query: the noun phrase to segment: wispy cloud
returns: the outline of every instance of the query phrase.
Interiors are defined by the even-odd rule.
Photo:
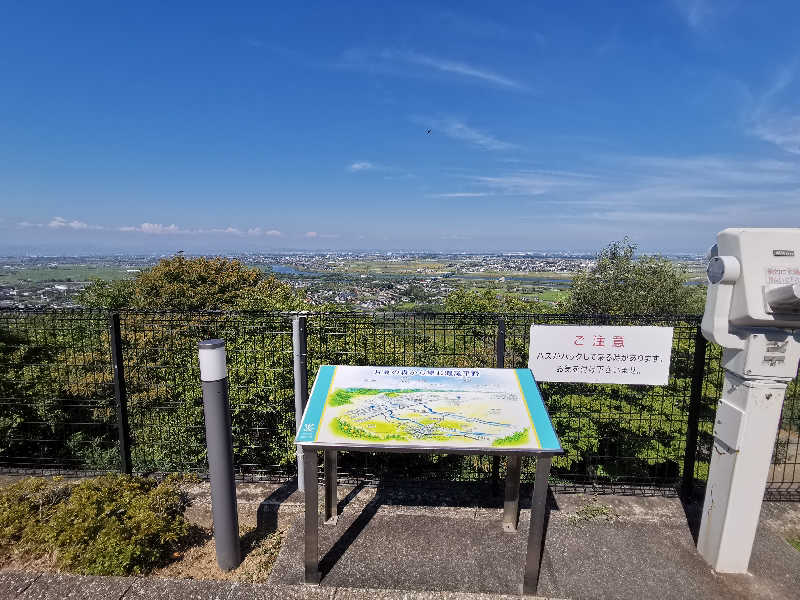
[[[471,176],[472,182],[491,188],[497,192],[513,195],[520,195],[539,196],[556,190],[561,192],[579,190],[587,191],[591,189],[596,189],[598,182],[597,176],[580,173],[528,170],[524,170],[506,174],[493,176]]]
[[[165,225],[157,223],[142,223],[141,225],[135,226],[123,226],[118,228],[119,231],[134,232],[157,235],[199,235],[203,234],[257,237],[261,236],[272,237],[281,237],[285,234],[279,230],[275,229],[264,229],[260,227],[249,228],[245,230],[233,226],[214,228],[187,228],[181,227],[175,224]]]
[[[136,226],[123,226],[119,228],[120,231],[127,232],[136,232],[159,235],[166,234],[180,234],[191,233],[191,230],[183,229],[174,224],[169,225],[165,225],[158,223],[152,223],[146,222]]]
[[[788,152],[795,154],[800,154],[800,115],[783,112],[779,112],[762,119],[755,126],[754,133],[762,139],[778,146]]]
[[[392,58],[396,57],[411,63],[443,72],[450,73],[480,81],[509,88],[521,89],[525,87],[518,81],[485,68],[479,67],[462,62],[434,57],[415,52],[408,52],[400,53],[385,51],[382,55],[387,58]]]
[[[459,35],[467,35],[482,38],[492,38],[508,40],[511,37],[517,38],[521,32],[512,29],[500,23],[489,20],[484,17],[476,18],[466,14],[449,10],[445,10],[435,15],[440,21],[442,26]]]
[[[703,26],[715,13],[715,6],[713,0],[674,0],[675,7],[688,24],[690,28],[697,29]]]
[[[274,229],[263,230],[263,229],[259,227],[249,228],[246,233],[250,236],[259,236],[264,235],[270,237],[281,237],[284,235],[281,231]]]
[[[412,117],[411,121],[422,124],[429,124],[432,129],[434,134],[442,134],[453,139],[460,140],[489,151],[503,151],[519,149],[521,147],[516,144],[502,140],[487,132],[479,130],[466,124],[461,120],[455,118],[433,119],[426,119],[418,117]]]
[[[491,195],[489,192],[454,192],[450,193],[436,193],[426,195],[432,198],[464,198],[479,197],[483,197]]]
[[[351,172],[357,172],[375,169],[377,167],[373,163],[366,161],[358,161],[351,164],[346,168]]]
[[[433,56],[412,50],[387,49],[376,51],[360,48],[350,48],[343,53],[338,63],[339,67],[411,77],[429,76],[433,73],[445,74],[457,80],[522,91],[528,90],[528,87],[518,80],[483,66],[476,65],[463,61]]]
[[[714,156],[664,157],[654,156],[619,156],[598,158],[587,173],[528,170],[468,177],[474,186],[482,186],[498,195],[514,195],[517,206],[529,206],[532,218],[538,218],[543,213],[566,222],[616,222],[621,228],[626,223],[639,228],[645,221],[655,226],[659,223],[717,223],[720,228],[733,225],[774,226],[786,220],[800,218],[800,161],[746,160]]]
[[[61,217],[56,216],[46,225],[50,228],[57,229],[66,228],[78,230],[85,229],[100,229],[100,226],[91,226],[84,222],[77,220],[67,220]]]
[[[284,235],[281,231],[274,229],[264,229],[260,227],[255,227],[244,230],[231,226],[225,227],[203,228],[187,228],[172,224],[167,225],[159,223],[144,222],[139,225],[110,225],[90,224],[76,219],[70,220],[56,215],[47,223],[40,222],[22,221],[17,223],[17,228],[46,228],[65,231],[98,231],[132,233],[138,233],[150,235],[170,235],[215,234],[220,235],[280,237]]]
[[[758,98],[750,118],[750,129],[753,134],[763,140],[773,144],[785,151],[794,154],[800,154],[800,103],[797,99],[800,91],[796,85],[796,66],[781,68],[771,86]]]
[[[302,236],[308,239],[336,239],[341,236],[338,234],[325,233],[321,233],[314,231],[308,231]]]
[[[262,48],[266,45],[262,39],[250,36],[243,38],[244,44],[250,47],[255,48]]]

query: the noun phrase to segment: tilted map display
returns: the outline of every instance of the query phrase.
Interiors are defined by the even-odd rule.
[[[530,369],[484,369],[324,366],[319,370],[295,443],[325,446],[399,448],[484,449],[496,451],[562,451]]]

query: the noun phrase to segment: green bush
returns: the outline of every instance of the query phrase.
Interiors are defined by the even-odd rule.
[[[160,483],[143,478],[120,475],[111,475],[83,480],[70,486],[59,479],[28,478],[0,491],[0,548],[34,556],[51,553],[59,567],[75,573],[98,575],[127,575],[147,572],[164,561],[172,549],[188,532],[188,526],[183,516],[187,503],[174,478],[169,478]]]
[[[0,554],[5,554],[12,549],[27,554],[42,554],[46,546],[43,524],[49,521],[56,507],[70,496],[70,486],[60,478],[49,479],[32,477],[20,481],[0,490],[0,550]]]

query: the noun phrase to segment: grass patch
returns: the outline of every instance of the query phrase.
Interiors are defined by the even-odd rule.
[[[379,394],[383,391],[378,389],[358,388],[340,388],[329,394],[327,400],[328,406],[340,406],[350,404],[350,400],[354,397],[361,396],[375,395]]]
[[[360,440],[381,440],[381,437],[363,429],[357,427],[337,417],[331,421],[330,427],[333,433],[339,436],[351,439]]]
[[[73,484],[66,483],[60,478],[28,478],[0,490],[0,555],[7,557],[23,556],[28,559],[49,556],[58,567],[73,573],[92,575],[125,575],[146,573],[167,561],[191,531],[183,515],[188,503],[178,484],[178,478],[170,477],[160,483],[149,479],[120,475],[111,475],[84,480]]]
[[[577,525],[588,522],[606,521],[609,522],[616,520],[617,515],[612,507],[601,502],[595,496],[590,501],[578,509],[575,513],[571,514],[567,517],[567,522],[572,525]]]
[[[100,278],[106,280],[131,279],[134,274],[128,273],[121,268],[89,265],[61,265],[57,267],[46,267],[42,266],[30,267],[25,267],[9,272],[0,272],[0,284],[15,285],[22,283],[77,282],[89,282],[91,278]]]
[[[328,405],[335,407],[350,404],[352,398],[362,396],[372,396],[384,393],[386,396],[391,398],[400,396],[401,394],[412,393],[419,390],[393,390],[365,388],[339,388],[329,394],[327,400]]]
[[[796,538],[791,538],[787,539],[788,543],[793,546],[796,550],[800,551],[800,537],[794,537]]]
[[[517,446],[525,444],[529,441],[529,428],[524,428],[524,429],[511,434],[502,438],[497,439],[493,441],[492,445],[500,447]]]

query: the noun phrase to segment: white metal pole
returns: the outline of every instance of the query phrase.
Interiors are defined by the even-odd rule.
[[[700,554],[716,571],[724,573],[743,573],[747,571],[760,514],[762,502],[785,392],[786,384],[779,382],[746,380],[726,371],[722,398],[717,413],[709,474],[697,547]]]

